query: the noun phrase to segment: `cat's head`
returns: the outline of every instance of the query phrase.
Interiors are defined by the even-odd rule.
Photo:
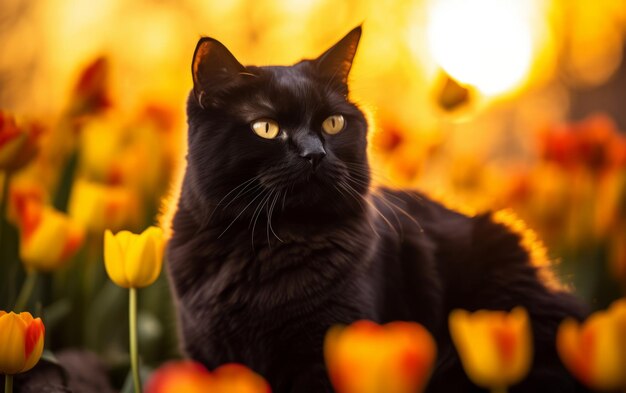
[[[242,66],[223,44],[212,38],[201,38],[197,45],[192,62],[193,90],[189,97],[187,110],[189,127],[187,183],[203,199],[218,209],[229,209],[245,217],[253,214],[256,208],[315,214],[320,213],[338,213],[359,206],[358,198],[367,192],[370,180],[366,151],[367,122],[362,112],[348,100],[348,76],[361,34],[361,28],[357,27],[316,59],[301,61],[293,66]]]

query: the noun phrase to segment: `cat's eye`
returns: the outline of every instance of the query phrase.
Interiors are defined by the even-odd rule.
[[[338,133],[344,129],[345,123],[345,118],[341,115],[334,115],[325,119],[322,125],[323,130],[327,133],[332,135]]]
[[[251,125],[252,130],[258,135],[263,138],[268,139],[273,139],[277,137],[279,133],[280,129],[277,122],[273,120],[269,119],[261,119],[253,122]]]

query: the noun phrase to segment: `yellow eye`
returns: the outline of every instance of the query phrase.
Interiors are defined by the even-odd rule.
[[[267,119],[263,119],[255,121],[251,125],[254,132],[261,137],[267,139],[274,139],[279,133],[280,129],[277,122],[273,120]]]
[[[333,135],[331,134],[336,134],[343,130],[345,125],[345,121],[343,115],[334,115],[325,119],[322,125],[323,130],[327,133]]]

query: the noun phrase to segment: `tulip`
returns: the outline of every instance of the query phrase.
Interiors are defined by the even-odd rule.
[[[25,200],[16,201],[16,209],[18,225],[20,232],[20,257],[28,271],[50,272],[58,269],[75,254],[83,243],[84,231],[82,227],[73,221],[66,215],[57,211],[49,206],[45,206],[36,200],[26,198]]]
[[[131,362],[134,384],[136,393],[141,393],[141,381],[139,375],[137,339],[137,298],[136,289],[150,285],[158,278],[161,270],[164,245],[165,241],[162,230],[156,227],[150,227],[138,235],[125,231],[121,231],[114,236],[110,230],[105,231],[104,246],[104,257],[106,271],[113,282],[122,287],[129,288],[129,322]]]
[[[14,171],[21,168],[30,162],[37,152],[37,140],[41,132],[40,126],[32,124],[18,127],[13,117],[0,111],[0,170],[9,171]]]
[[[394,322],[381,326],[369,321],[359,321],[347,327],[332,327],[326,335],[324,350],[331,381],[338,393],[413,393],[422,391],[430,376],[436,355],[436,345],[432,337],[424,327],[416,323],[404,322]]]
[[[16,177],[12,177],[9,192],[9,197],[7,201],[8,205],[7,214],[7,218],[14,226],[19,227],[21,218],[20,217],[26,203],[36,202],[43,205],[48,199],[47,192],[40,182],[30,177],[17,175]]]
[[[64,214],[59,212],[48,206],[44,206],[40,199],[29,194],[11,194],[14,219],[19,229],[20,236],[19,251],[20,258],[28,274],[16,301],[15,310],[20,312],[28,302],[35,284],[37,272],[50,272],[60,268],[73,257],[83,243],[84,235],[83,229]]]
[[[42,355],[44,343],[45,328],[40,318],[34,319],[30,313],[26,312],[18,314],[11,312],[0,311],[0,373],[6,374],[5,393],[11,393],[12,389],[12,375],[25,372],[33,368],[37,363]]]
[[[170,141],[164,140],[166,134],[146,120],[141,123],[127,125],[119,122],[118,117],[111,116],[103,118],[100,117],[88,123],[83,129],[80,135],[80,149],[81,153],[80,168],[81,172],[91,179],[104,182],[109,185],[125,186],[141,192],[148,196],[154,195],[165,182],[164,178],[167,174],[166,150]]]
[[[83,180],[77,180],[73,186],[69,204],[69,214],[78,222],[83,225],[92,233],[101,233],[108,229],[116,231],[129,227],[135,226],[138,220],[137,213],[139,211],[136,194],[131,190],[117,186],[111,186]]]
[[[202,364],[192,361],[172,361],[162,366],[152,374],[146,386],[145,393],[202,393],[208,391],[213,380],[212,376]]]
[[[531,365],[532,357],[532,339],[528,314],[524,309],[518,307],[509,312],[481,310],[473,313],[462,310],[454,310],[449,317],[449,327],[451,336],[458,352],[465,371],[469,378],[477,385],[497,391],[506,391],[507,387],[520,382],[528,373]]]
[[[109,230],[105,231],[104,252],[105,266],[108,274],[112,281],[123,288],[141,288],[151,285],[158,277],[161,270],[164,245],[164,239],[162,229],[155,227],[150,227],[139,235],[126,231],[121,231],[115,235]]]
[[[270,387],[262,377],[245,367],[237,364],[227,364],[220,367],[211,374],[202,364],[192,361],[174,361],[166,364],[155,371],[147,385],[145,393],[202,393],[206,392],[217,393],[271,393]]]
[[[110,107],[110,98],[107,89],[109,74],[109,60],[105,57],[98,57],[93,61],[82,71],[74,88],[69,111],[72,115],[77,116],[98,113]]]
[[[563,321],[559,327],[557,338],[557,349],[562,361],[572,374],[584,384],[593,389],[602,390],[608,390],[626,388],[626,373],[624,369],[626,362],[626,299],[621,299],[613,304],[609,311],[600,311],[593,314],[582,324],[570,318]]]

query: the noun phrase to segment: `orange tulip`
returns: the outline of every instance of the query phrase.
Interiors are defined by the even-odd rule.
[[[35,202],[43,205],[48,199],[48,198],[45,188],[35,179],[29,177],[17,175],[17,176],[11,178],[9,193],[7,216],[7,219],[17,227],[20,225],[20,215],[23,211],[25,204]]]
[[[333,327],[328,331],[325,342],[325,356],[331,381],[338,393],[373,393],[377,392],[394,393],[413,393],[421,391],[428,381],[436,355],[436,345],[432,337],[424,327],[416,323],[404,322],[394,322],[382,326],[369,321],[359,321],[347,327]]]
[[[45,328],[40,318],[34,319],[30,313],[24,312],[17,314],[10,312],[0,311],[0,374],[12,375],[25,372],[33,368],[37,363],[42,355],[44,343]]]
[[[196,362],[190,361],[178,361],[168,363],[157,370],[151,377],[146,388],[145,393],[203,393],[207,392],[216,393],[270,393],[271,389],[267,383],[262,377],[243,366],[236,364],[229,364],[221,366],[212,373],[206,370],[204,366]]]
[[[624,368],[626,364],[626,298],[615,302],[608,311],[600,311],[593,314],[582,324],[570,319],[563,320],[559,328],[557,338],[557,350],[565,366],[583,383],[592,389],[607,390],[622,388],[626,387],[626,373]]]
[[[20,258],[28,270],[46,272],[53,271],[59,268],[74,255],[82,245],[84,238],[84,231],[82,227],[73,221],[66,215],[35,200],[27,198],[16,202],[17,218],[20,231]]]
[[[32,124],[18,127],[13,117],[0,111],[0,170],[14,171],[23,167],[36,155],[37,149],[37,140],[41,132],[40,126]]]
[[[109,68],[109,62],[107,58],[102,56],[97,58],[88,65],[85,68],[80,75],[75,86],[72,98],[70,104],[70,113],[76,116],[101,112],[111,106],[108,90]]]
[[[449,327],[451,336],[459,354],[464,369],[469,378],[477,385],[482,387],[501,390],[521,381],[529,372],[532,359],[532,339],[528,314],[524,309],[518,307],[509,312],[482,310],[472,313],[462,310],[454,310],[449,317]]]

